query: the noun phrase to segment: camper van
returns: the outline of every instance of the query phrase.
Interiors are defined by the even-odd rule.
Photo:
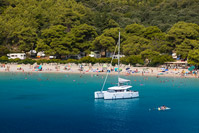
[[[18,58],[22,60],[25,59],[26,59],[26,54],[24,53],[9,53],[11,54],[7,54],[9,60],[10,59],[14,59]]]

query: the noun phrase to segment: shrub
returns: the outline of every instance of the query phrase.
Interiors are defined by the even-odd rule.
[[[127,56],[126,63],[129,64],[134,65],[139,64],[143,65],[144,63],[144,62],[140,55],[132,55],[128,57]]]
[[[4,56],[3,56],[1,57],[0,58],[0,62],[5,63],[9,61],[8,57]]]
[[[29,64],[33,65],[36,61],[29,58],[23,60],[21,60],[17,63],[21,64]]]
[[[45,59],[38,59],[40,60],[36,60],[37,64],[47,63],[47,60]]]
[[[110,63],[111,62],[111,58],[98,58],[97,60],[96,58],[96,63]]]
[[[79,63],[88,63],[95,64],[97,60],[96,59],[96,58],[88,56],[84,57],[79,60]]]
[[[78,60],[76,59],[69,59],[65,61],[67,62],[65,63],[73,63],[78,64]]]
[[[173,56],[167,55],[160,55],[153,57],[150,63],[149,62],[149,66],[156,66],[164,64],[164,63],[169,61],[173,61],[175,60],[171,57]]]
[[[120,60],[121,64],[123,64],[128,65],[129,63],[128,61],[127,63],[127,58],[129,57],[122,57]]]
[[[9,59],[9,62],[14,63],[12,62],[17,63],[21,61],[21,59],[17,58],[15,59]]]

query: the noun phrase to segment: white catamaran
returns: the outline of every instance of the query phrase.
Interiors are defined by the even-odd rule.
[[[140,92],[136,91],[129,90],[133,87],[127,84],[131,81],[126,79],[120,78],[120,68],[119,70],[120,62],[120,55],[119,57],[120,53],[120,33],[119,31],[118,47],[118,70],[117,68],[118,74],[118,84],[117,86],[109,87],[107,91],[103,91],[104,87],[105,84],[108,76],[108,72],[107,74],[102,88],[101,91],[96,91],[94,94],[96,99],[123,99],[139,97],[139,93]]]

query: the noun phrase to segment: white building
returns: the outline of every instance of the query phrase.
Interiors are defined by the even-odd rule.
[[[45,52],[43,51],[41,51],[37,53],[37,57],[45,57]]]
[[[101,56],[99,52],[95,51],[96,52],[91,52],[91,54],[89,54],[90,57],[101,58]]]
[[[177,59],[177,54],[176,53],[172,53],[172,55],[173,59]]]
[[[124,55],[117,56],[119,55],[117,55],[113,55],[113,59],[118,59],[119,56],[121,58],[126,56]]]
[[[49,59],[56,59],[56,56],[49,56]]]
[[[7,54],[9,60],[10,59],[14,59],[18,58],[22,60],[25,59],[26,59],[26,54],[24,53],[9,53],[11,54]]]
[[[36,50],[31,50],[27,53],[32,57],[36,57],[37,53]]]

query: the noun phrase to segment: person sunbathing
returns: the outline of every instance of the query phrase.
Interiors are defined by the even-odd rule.
[[[161,105],[161,110],[165,110],[166,108],[166,106],[164,104],[162,107]]]
[[[158,107],[158,110],[163,110],[170,109],[164,105],[160,107]]]

